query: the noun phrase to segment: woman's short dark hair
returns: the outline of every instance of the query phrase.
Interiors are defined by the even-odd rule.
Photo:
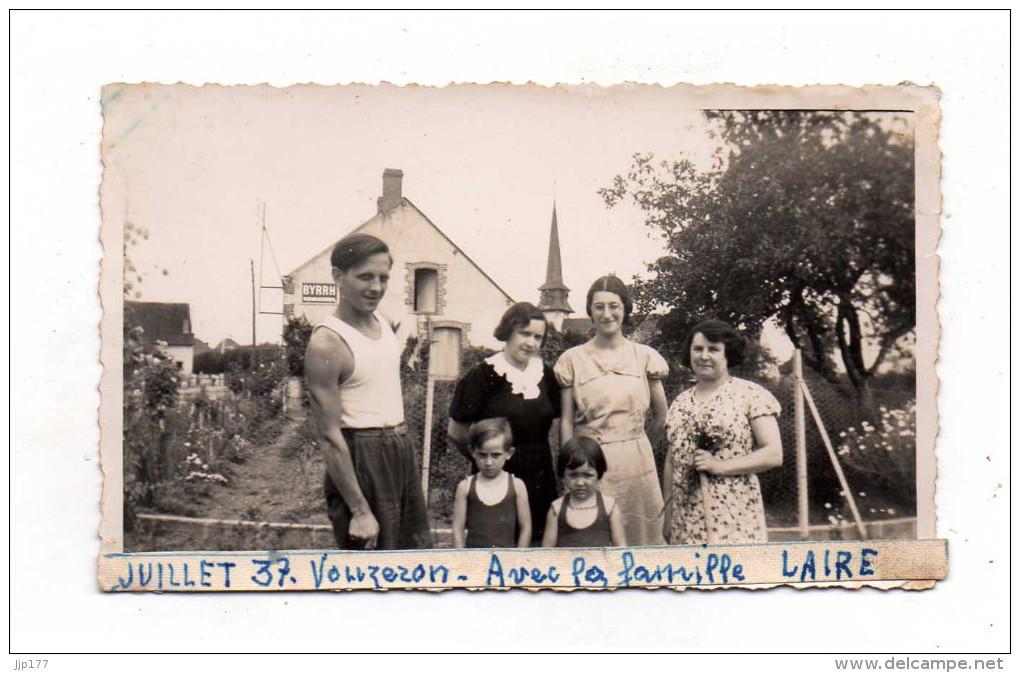
[[[361,233],[355,233],[341,239],[334,247],[331,254],[331,265],[340,271],[345,272],[355,267],[374,255],[384,253],[389,254],[391,265],[393,260],[388,245],[380,239],[372,235]]]
[[[711,343],[723,343],[725,347],[725,355],[728,367],[735,367],[741,364],[744,360],[746,352],[746,341],[731,325],[719,320],[709,319],[698,323],[690,330],[685,340],[683,349],[681,353],[681,362],[686,368],[691,368],[691,358],[690,351],[694,336],[700,333]]]
[[[494,438],[503,438],[504,443],[503,445],[504,449],[509,449],[513,444],[513,434],[508,419],[500,417],[479,420],[471,426],[469,432],[469,442],[472,449],[480,449],[484,443]]]
[[[562,479],[567,469],[575,469],[590,464],[595,470],[600,480],[607,470],[607,465],[605,456],[598,441],[586,435],[576,435],[563,444],[558,453],[556,467],[558,476]]]
[[[633,303],[628,289],[625,283],[614,275],[607,275],[599,278],[592,284],[587,294],[586,303],[586,311],[589,317],[592,318],[592,313],[591,306],[595,292],[610,292],[619,296],[624,306],[624,323],[629,325],[629,319],[633,310]]]
[[[546,326],[546,331],[543,335],[542,341],[544,345],[545,336],[548,332],[548,323],[544,314],[535,306],[528,302],[520,302],[512,305],[506,310],[494,332],[494,337],[498,340],[504,342],[508,340],[515,329],[522,329],[526,327],[534,320],[541,320]]]

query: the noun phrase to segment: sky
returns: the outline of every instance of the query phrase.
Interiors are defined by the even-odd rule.
[[[127,252],[144,277],[137,287],[141,301],[189,302],[194,334],[213,345],[226,336],[247,344],[251,336],[251,259],[258,277],[261,257],[263,286],[280,284],[269,246],[260,254],[262,210],[279,271],[284,275],[375,214],[384,168],[403,169],[403,193],[516,300],[538,301],[537,287],[544,281],[552,208],[556,203],[565,283],[571,288],[574,310],[595,277],[611,272],[628,279],[661,253],[662,243],[644,223],[644,213],[627,203],[607,209],[597,190],[631,167],[633,153],[654,153],[657,158],[675,158],[683,152],[705,167],[713,149],[702,115],[680,91],[652,87],[551,89],[536,86],[370,87],[254,87],[114,85],[103,90],[104,219],[115,227],[127,220],[149,233]],[[259,342],[279,340],[280,316],[263,315],[256,324]],[[280,311],[281,294],[274,290],[260,290],[261,309]]]

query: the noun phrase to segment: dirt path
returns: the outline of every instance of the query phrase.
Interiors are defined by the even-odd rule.
[[[261,446],[255,446],[244,462],[231,464],[224,474],[228,480],[226,484],[197,483],[189,485],[183,497],[188,506],[186,511],[170,510],[166,513],[201,519],[307,524],[329,527],[322,487],[325,469],[320,450],[314,444],[303,410],[295,410],[288,415],[271,421],[263,434],[274,439]],[[284,530],[165,521],[139,522],[138,529],[125,537],[125,548],[132,551],[209,550],[243,550],[336,548],[332,530]],[[448,530],[436,530],[436,546],[445,547],[450,545]]]
[[[328,524],[321,489],[324,468],[318,452],[304,447],[295,448],[304,419],[303,411],[294,411],[291,416],[280,418],[278,438],[267,446],[255,447],[253,455],[244,462],[233,467],[226,487],[214,489],[209,495],[206,517],[220,519],[240,519],[257,521]]]
[[[230,465],[227,484],[202,484],[190,493],[191,517],[209,519],[329,525],[322,489],[324,466],[319,451],[308,441],[303,412],[294,410],[291,415],[271,422],[279,424],[266,435],[277,437],[263,446],[256,446],[244,462]],[[263,549],[323,548],[336,545],[331,532],[295,530],[279,531],[223,526],[202,526],[184,523],[161,522],[143,524],[137,532],[126,537],[126,547],[136,551],[168,550]]]
[[[242,463],[232,467],[228,485],[211,491],[207,506],[206,518],[262,520],[262,512],[270,512],[279,507],[281,495],[276,483],[276,478],[283,470],[282,450],[296,433],[297,423],[284,418],[281,422],[281,431],[277,440],[270,445],[254,448],[254,455]]]

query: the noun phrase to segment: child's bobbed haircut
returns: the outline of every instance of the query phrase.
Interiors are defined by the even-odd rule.
[[[479,421],[473,424],[469,431],[469,441],[472,448],[476,449],[480,448],[485,442],[498,437],[503,439],[504,449],[509,449],[513,444],[513,436],[511,427],[509,421],[505,418],[491,418]]]
[[[558,476],[562,479],[567,469],[576,469],[590,464],[596,471],[597,475],[600,480],[607,470],[607,465],[605,456],[598,441],[588,436],[582,435],[576,435],[562,445],[558,454],[556,467]]]

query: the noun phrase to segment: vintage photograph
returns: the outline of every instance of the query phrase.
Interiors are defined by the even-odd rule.
[[[348,666],[356,659],[461,652],[465,669],[500,669],[513,652],[533,668],[561,652],[599,672],[630,654],[682,657],[682,667],[781,670],[1003,669],[1011,651],[1009,354],[988,355],[1008,330],[1010,21],[1002,10],[739,10],[11,11],[10,22],[10,209],[9,670],[205,670]]]
[[[104,549],[113,552],[699,547],[812,541],[909,540],[934,537],[935,320],[938,187],[937,93],[916,87],[743,90],[734,87],[342,86],[250,87],[112,84],[103,88],[104,385],[103,389]]]

